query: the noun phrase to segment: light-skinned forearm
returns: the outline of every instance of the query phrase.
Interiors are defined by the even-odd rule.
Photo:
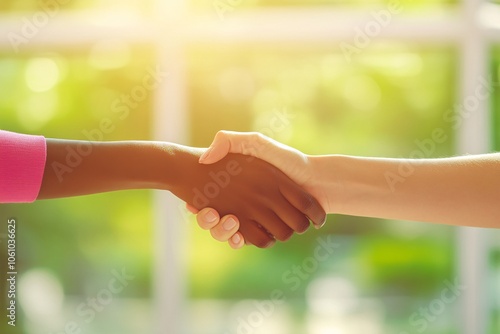
[[[500,227],[500,154],[488,154],[442,159],[429,159],[415,160],[355,157],[338,155],[322,156],[309,156],[314,178],[310,184],[327,199],[327,212],[361,216],[429,222],[465,226]]]

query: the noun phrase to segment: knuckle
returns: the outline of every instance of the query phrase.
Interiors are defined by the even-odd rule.
[[[257,132],[252,132],[250,135],[250,139],[251,139],[253,143],[258,144],[263,144],[263,143],[265,140],[264,136],[261,133]]]
[[[246,138],[243,137],[242,144],[241,143],[242,149],[242,153],[246,155],[254,155],[258,150],[258,148],[260,144],[259,136],[260,134],[256,132],[252,132],[248,134]]]
[[[216,133],[216,137],[224,137],[228,134],[226,130],[220,130]]]
[[[216,134],[213,142],[216,143],[220,144],[229,140],[230,139],[230,135],[228,131],[224,130],[219,130]]]

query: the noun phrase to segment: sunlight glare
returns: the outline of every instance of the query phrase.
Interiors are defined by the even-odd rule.
[[[107,40],[96,43],[92,48],[89,55],[89,61],[90,65],[97,69],[102,70],[106,70],[115,69],[123,67],[129,63],[131,59],[131,51],[129,46],[127,43],[120,41],[111,41]]]

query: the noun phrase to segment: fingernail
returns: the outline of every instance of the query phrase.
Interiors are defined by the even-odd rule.
[[[239,234],[235,234],[232,238],[232,242],[235,244],[239,244],[239,243],[241,240],[241,238]]]
[[[209,156],[211,151],[212,151],[212,147],[210,147],[200,156],[199,161],[200,162],[202,162],[206,160]]]
[[[217,221],[217,218],[215,214],[211,211],[210,211],[206,214],[205,215],[205,220],[207,223],[211,223],[215,221],[216,219]]]
[[[326,215],[325,218],[322,223],[318,225],[314,225],[315,229],[319,229],[323,227],[325,224],[327,220],[327,219]]]
[[[229,231],[236,227],[237,223],[233,218],[229,218],[226,222],[224,222],[223,226],[225,230]]]

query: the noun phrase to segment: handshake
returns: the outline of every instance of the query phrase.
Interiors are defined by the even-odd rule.
[[[276,240],[286,241],[295,233],[303,233],[310,227],[310,220],[318,229],[325,223],[326,213],[316,196],[303,187],[308,185],[303,176],[306,161],[302,154],[294,150],[282,151],[283,146],[258,133],[238,133],[221,131],[217,135],[211,147],[206,151],[190,148],[181,148],[176,151],[176,160],[186,162],[177,175],[178,186],[171,187],[171,192],[187,203],[187,208],[194,213],[198,213],[198,223],[204,229],[210,230],[213,237],[220,241],[229,241],[230,247],[239,248],[246,243],[262,248],[268,247],[274,244]],[[277,158],[277,149],[282,153],[278,166],[289,172],[287,176],[282,170],[259,158],[270,158],[271,162],[278,162],[271,157]]]
[[[240,248],[246,243],[263,248],[271,246],[276,240],[286,241],[295,233],[304,233],[312,223],[317,229],[325,223],[327,213],[338,213],[347,215],[418,221],[461,226],[500,228],[498,199],[500,195],[500,153],[436,159],[402,159],[363,157],[340,155],[310,156],[258,133],[241,133],[221,131],[207,150],[163,142],[96,142],[91,144],[88,154],[69,170],[63,163],[68,161],[68,152],[73,152],[88,142],[54,139],[47,139],[45,168],[40,188],[32,187],[27,196],[12,198],[6,200],[32,199],[31,194],[38,194],[37,199],[57,198],[128,189],[144,189],[148,188],[168,190],[187,203],[188,210],[198,214],[198,224],[209,231],[215,239],[228,242],[234,248]],[[29,168],[10,168],[15,178],[7,178],[6,184],[16,190],[14,179],[18,180],[20,190],[27,190],[22,173]],[[34,152],[40,162],[45,155],[45,146],[36,145],[43,149]],[[27,160],[14,151],[13,159]],[[0,192],[0,201],[9,191]],[[31,167],[37,180],[38,169]],[[6,144],[14,141],[7,137]]]
[[[303,233],[308,229],[311,220],[316,227],[322,226],[326,219],[324,203],[320,203],[309,182],[311,172],[307,167],[307,160],[302,153],[282,145],[258,133],[238,133],[221,131],[217,135],[212,146],[208,149],[189,147],[167,142],[133,141],[103,142],[88,142],[58,139],[47,139],[45,168],[37,200],[75,196],[129,189],[160,189],[169,191],[187,203],[188,209],[195,213],[201,210],[198,217],[202,228],[210,229],[215,239],[229,242],[233,248],[240,248],[246,243],[262,248],[271,246],[276,240],[286,241],[295,233]],[[86,153],[82,158],[74,159],[75,152]],[[31,139],[23,135],[19,138]],[[37,150],[35,154],[43,155]]]
[[[221,174],[212,174],[214,183],[207,183],[203,192],[195,192],[203,202],[191,201],[184,197],[191,212],[198,214],[197,220],[201,227],[211,231],[212,236],[219,241],[228,241],[231,247],[240,249],[245,243],[268,248],[275,240],[286,241],[294,232],[302,233],[308,229],[310,219],[317,229],[325,223],[326,213],[338,213],[359,216],[418,221],[461,226],[500,228],[498,216],[500,212],[497,202],[500,197],[500,153],[436,159],[403,159],[362,157],[335,155],[311,156],[275,141],[258,133],[241,133],[220,131],[209,148],[198,161],[207,167],[218,168]],[[239,169],[232,169],[233,162]]]

